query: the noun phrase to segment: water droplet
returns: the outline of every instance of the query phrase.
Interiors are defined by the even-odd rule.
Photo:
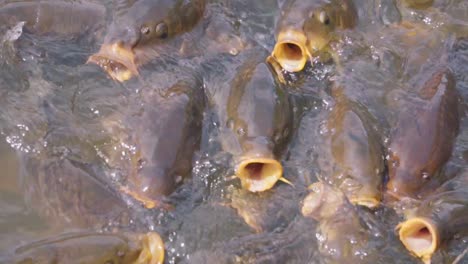
[[[425,172],[422,172],[422,178],[425,180],[429,180],[430,176],[429,173]]]
[[[319,130],[320,135],[325,135],[329,133],[330,132],[328,128],[327,123],[322,123],[321,125],[320,123]]]
[[[229,52],[231,55],[235,56],[239,54],[239,50],[235,48],[231,48]]]

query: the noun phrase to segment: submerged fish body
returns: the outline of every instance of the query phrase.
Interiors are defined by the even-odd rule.
[[[302,213],[305,217],[318,221],[318,232],[322,238],[319,241],[319,249],[324,258],[328,260],[327,263],[339,263],[344,260],[348,263],[360,263],[354,252],[367,245],[369,234],[361,224],[361,220],[356,208],[349,201],[341,191],[321,182],[317,182],[308,187],[311,191],[306,197],[303,202]]]
[[[371,124],[374,120],[365,108],[349,100],[341,94],[336,97],[336,103],[328,119],[328,131],[331,131],[330,142],[330,151],[333,158],[334,168],[330,176],[323,176],[343,191],[352,203],[361,205],[373,208],[378,206],[382,198],[382,190],[384,171],[384,156],[382,144],[377,133]]]
[[[10,1],[0,5],[0,20],[3,26],[11,27],[20,22],[25,22],[25,27],[28,31],[39,34],[53,33],[61,35],[71,35],[82,34],[85,32],[92,32],[103,27],[106,15],[106,11],[105,7],[94,2],[82,1],[78,2],[62,1],[49,1],[40,0],[36,1]]]
[[[272,55],[284,70],[291,72],[299,72],[304,68],[307,61],[312,59],[319,52],[324,50],[335,37],[335,31],[339,29],[344,29],[353,28],[357,23],[357,12],[352,0],[334,0],[330,1],[320,0],[307,1],[291,0],[287,0],[282,7],[281,13],[276,30],[276,43]]]
[[[36,211],[41,216],[48,220],[53,220],[56,225],[61,225],[77,227],[103,227],[111,221],[119,222],[121,217],[125,217],[128,213],[126,204],[120,197],[118,193],[112,191],[110,184],[106,184],[93,174],[91,168],[85,164],[66,159],[53,159],[49,160],[44,157],[28,157],[24,156],[21,171],[21,185],[25,195],[26,203]]]
[[[162,198],[172,193],[175,189],[191,172],[193,154],[199,147],[201,137],[202,123],[205,100],[201,81],[196,78],[188,80],[180,80],[170,87],[161,91],[157,89],[146,91],[140,99],[144,101],[136,103],[136,107],[123,117],[122,132],[117,134],[116,144],[127,144],[135,148],[130,155],[129,161],[122,165],[120,151],[110,150],[110,166],[123,169],[126,175],[122,190],[145,204],[146,208],[158,207]]]
[[[153,232],[146,234],[139,234],[124,232],[118,234],[104,233],[76,232],[78,233],[65,234],[35,242],[18,248],[11,256],[0,257],[0,262],[5,263],[33,263],[37,264],[56,263],[93,263],[97,264],[108,263],[144,264],[148,263],[157,264],[162,264],[164,259],[164,245],[162,240],[158,234]]]
[[[171,45],[176,37],[193,29],[203,17],[206,3],[206,0],[192,0],[188,1],[184,0],[142,0],[134,3],[124,12],[112,22],[100,51],[89,58],[88,62],[96,63],[104,69],[114,79],[122,82],[138,75],[138,67],[159,55],[158,48],[163,45]]]
[[[460,119],[459,115],[458,94],[455,88],[455,82],[450,71],[446,70],[439,70],[427,81],[419,92],[419,96],[422,100],[421,105],[415,105],[404,110],[400,114],[396,125],[390,139],[388,167],[389,173],[389,180],[387,184],[387,191],[397,198],[408,197],[415,198],[435,188],[442,183],[437,174],[451,156],[454,141],[458,134]]]
[[[284,89],[277,83],[268,66],[264,61],[266,53],[260,52],[256,54],[252,52],[250,57],[239,67],[235,77],[230,83],[226,106],[220,106],[221,117],[223,126],[220,137],[225,150],[234,155],[236,175],[240,178],[242,186],[248,190],[255,192],[263,191],[272,188],[277,181],[282,177],[283,171],[279,158],[292,132],[293,117],[292,110],[288,95]]]

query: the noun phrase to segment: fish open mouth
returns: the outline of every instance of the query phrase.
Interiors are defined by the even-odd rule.
[[[355,180],[348,176],[342,183],[339,187],[343,192],[351,203],[357,205],[363,206],[368,208],[373,209],[377,208],[380,204],[382,198],[382,194],[380,186],[373,186],[372,183],[368,183]]]
[[[96,64],[109,74],[111,78],[120,82],[124,82],[139,74],[135,62],[135,56],[133,52],[125,48],[118,44],[111,44],[109,45],[103,45],[98,53],[91,55],[86,63],[92,63]]]
[[[350,198],[350,202],[357,205],[363,206],[368,208],[373,209],[377,208],[380,204],[380,200],[376,198],[370,197],[357,197],[353,198]]]
[[[252,192],[261,192],[272,188],[278,180],[282,177],[283,169],[281,163],[274,159],[268,158],[246,158],[248,159],[243,159],[237,167],[236,171],[236,175],[240,178],[242,186],[246,189]]]
[[[399,224],[397,227],[399,234],[399,239],[407,249],[418,257],[423,259],[423,261],[430,259],[432,255],[436,250],[438,246],[439,242],[439,234],[436,225],[429,219],[420,217],[416,217]]]
[[[290,30],[279,34],[278,39],[273,51],[272,55],[278,62],[284,70],[291,72],[298,72],[304,69],[305,66],[309,57],[306,50],[306,37],[303,33],[295,31]]]
[[[160,264],[164,263],[165,252],[164,247],[164,243],[160,236],[155,232],[150,232],[141,236],[140,239],[142,245],[142,249],[140,254],[137,260],[133,263],[149,263]]]

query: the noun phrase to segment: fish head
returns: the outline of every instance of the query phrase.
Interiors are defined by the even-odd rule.
[[[148,208],[160,207],[164,208],[168,205],[163,202],[164,197],[172,193],[176,186],[177,179],[169,172],[156,166],[148,166],[142,165],[136,172],[131,174],[127,179],[127,186],[123,187],[121,191],[141,202]],[[169,210],[169,207],[165,208]]]
[[[421,166],[414,161],[406,160],[408,161],[401,160],[398,156],[391,152],[390,158],[388,162],[389,178],[387,185],[387,192],[391,195],[398,199],[405,198],[403,197],[415,198],[418,196],[419,192],[429,179],[431,175],[430,168],[426,168],[425,166]]]
[[[157,47],[166,42],[178,33],[180,29],[178,14],[174,14],[175,5],[181,1],[163,0],[139,0],[120,16],[116,18],[110,26],[100,50],[89,58],[88,62],[96,64],[102,68],[114,79],[120,82],[123,82],[133,77],[138,75],[138,66],[159,55]]]
[[[335,22],[329,8],[318,8],[310,12],[309,17],[305,22],[304,27],[304,31],[307,38],[307,42],[306,46],[309,54],[314,54],[324,49],[328,45],[332,38],[332,34],[335,30]]]
[[[340,29],[345,29],[354,27],[356,25],[357,17],[357,11],[352,1],[346,0],[341,0],[339,1],[331,1],[333,2],[326,1],[316,8],[315,8],[309,12],[308,17],[304,24],[304,31],[308,40],[307,47],[309,54],[313,55],[313,54],[326,48],[331,40],[333,40],[336,31]]]
[[[303,29],[305,21],[308,11],[316,8],[317,3],[297,1],[289,1],[282,7],[281,16],[276,27],[276,43],[273,51],[272,56],[281,66],[285,70],[291,72],[297,72],[302,71],[306,64],[308,59],[308,55],[306,47],[307,39],[306,35]]]

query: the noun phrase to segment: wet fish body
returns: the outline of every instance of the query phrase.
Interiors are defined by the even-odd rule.
[[[240,178],[242,186],[250,191],[257,192],[269,189],[282,177],[283,170],[279,158],[287,143],[292,133],[293,117],[292,109],[287,92],[277,83],[268,66],[264,61],[265,53],[261,52],[257,54],[251,53],[252,57],[248,58],[243,65],[239,67],[236,76],[230,84],[226,109],[220,108],[223,127],[220,135],[223,148],[234,155],[236,175]]]
[[[439,177],[438,173],[451,156],[453,145],[458,133],[460,119],[459,115],[458,94],[455,88],[455,82],[450,71],[446,70],[440,70],[434,73],[419,92],[420,105],[409,106],[400,113],[397,123],[390,140],[388,165],[389,173],[389,181],[387,185],[387,191],[397,198],[406,197],[415,198],[438,187],[443,179]]]
[[[378,206],[382,198],[382,190],[384,171],[384,155],[382,143],[376,131],[372,126],[372,122],[375,121],[363,106],[349,100],[342,93],[336,97],[336,103],[328,119],[328,130],[331,134],[330,139],[330,150],[334,163],[334,168],[331,176],[322,175],[341,189],[346,195],[351,202],[373,208]]]
[[[205,98],[200,79],[179,80],[172,86],[161,91],[157,89],[146,92],[142,98],[143,102],[136,104],[136,108],[132,109],[130,113],[124,114],[122,127],[123,133],[121,138],[117,138],[117,142],[124,142],[136,148],[127,164],[123,168],[127,175],[123,190],[138,200],[142,201],[149,208],[155,207],[162,198],[172,193],[175,189],[191,173],[193,153],[199,148],[201,136],[203,113],[205,105]],[[111,166],[119,168],[123,165],[119,159],[120,153],[110,153],[115,156],[111,159]]]
[[[127,207],[124,201],[120,199],[119,194],[113,191],[110,185],[103,182],[97,176],[92,174],[92,168],[82,163],[66,159],[61,160],[53,159],[46,159],[45,156],[39,157],[29,157],[25,156],[22,158],[21,173],[21,185],[24,192],[26,201],[28,205],[36,210],[38,214],[47,219],[54,219],[54,224],[70,225],[74,227],[101,227],[112,221],[118,222],[121,217],[128,217]]]

